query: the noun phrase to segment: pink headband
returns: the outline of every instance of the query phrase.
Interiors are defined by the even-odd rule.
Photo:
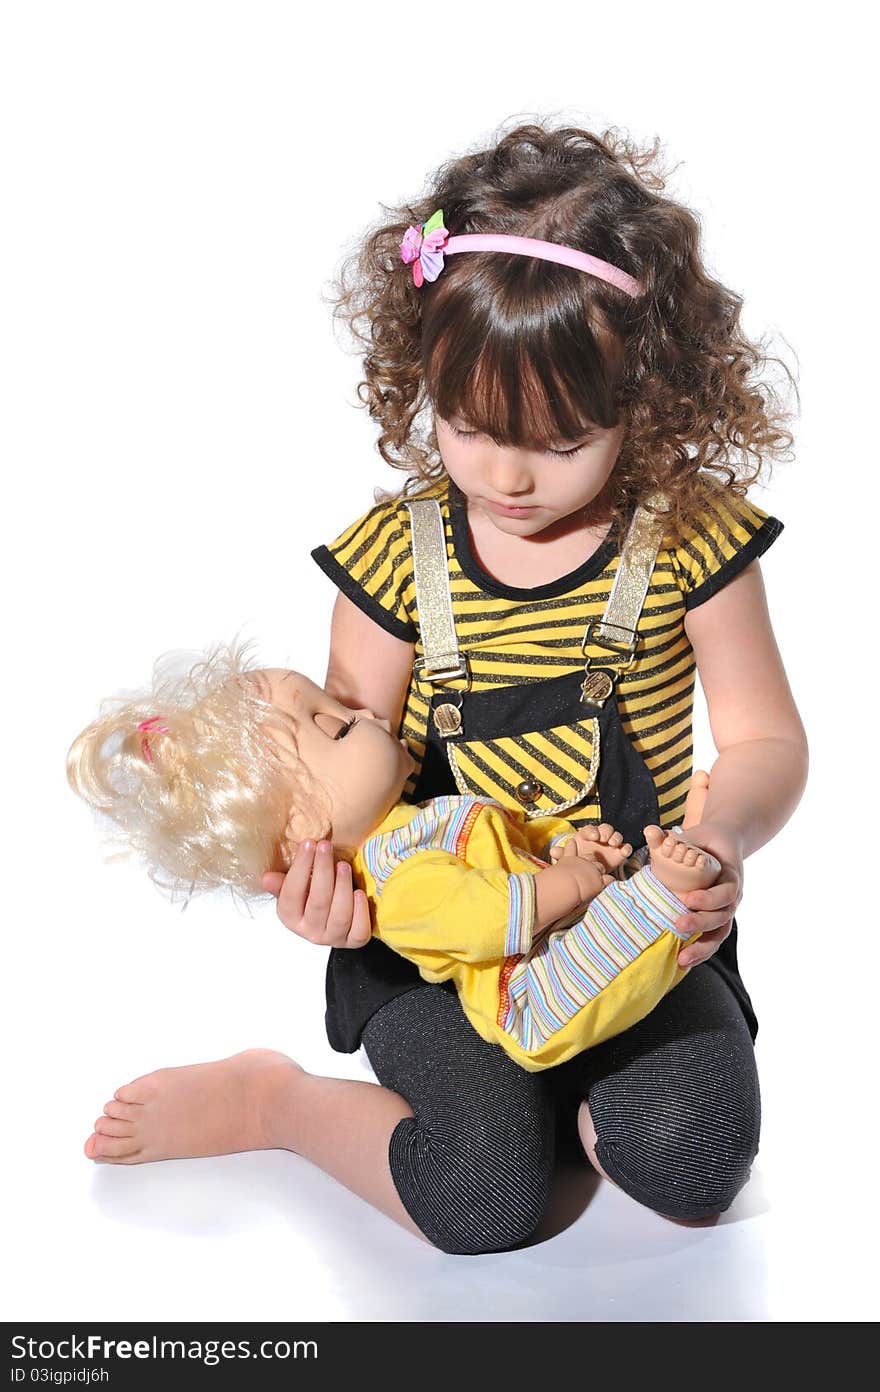
[[[584,252],[552,242],[505,234],[467,234],[451,237],[443,224],[443,210],[439,210],[420,228],[410,225],[401,243],[401,259],[407,264],[412,263],[413,282],[420,288],[424,281],[434,282],[444,268],[444,256],[469,251],[497,251],[543,259],[584,271],[617,287],[634,298],[643,289],[637,280],[617,267]]]

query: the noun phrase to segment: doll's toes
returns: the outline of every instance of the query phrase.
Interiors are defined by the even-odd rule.
[[[644,828],[644,833],[647,845],[653,853],[664,846],[665,838],[665,834],[659,826],[653,825],[649,825]]]

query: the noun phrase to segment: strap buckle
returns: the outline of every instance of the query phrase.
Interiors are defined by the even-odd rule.
[[[637,632],[623,626],[601,619],[590,621],[587,625],[582,645],[582,652],[585,653],[588,644],[594,644],[621,655],[626,654],[632,657],[638,644]]]
[[[586,660],[585,665],[589,669],[592,660],[601,665],[612,664],[623,670],[633,664],[638,644],[638,633],[634,630],[601,619],[589,621],[581,645],[581,650]],[[589,644],[605,649],[605,655],[599,658],[592,659],[586,651]]]
[[[413,665],[413,671],[416,681],[432,685],[445,685],[452,681],[461,680],[465,682],[464,691],[469,690],[471,683],[470,663],[466,655],[459,654],[442,654],[433,660],[432,665],[428,669],[428,659],[424,656],[416,658]]]

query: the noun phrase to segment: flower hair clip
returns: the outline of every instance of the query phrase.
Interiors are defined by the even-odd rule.
[[[407,230],[401,243],[401,257],[405,264],[412,264],[413,283],[420,288],[424,281],[434,282],[444,267],[444,248],[450,235],[443,225],[443,210],[437,210],[427,222],[418,227],[411,225]]]

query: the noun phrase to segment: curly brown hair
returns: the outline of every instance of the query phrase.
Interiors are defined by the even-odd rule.
[[[432,176],[424,197],[386,214],[345,262],[333,287],[334,317],[348,326],[365,358],[357,396],[380,425],[378,451],[389,464],[408,473],[402,492],[412,492],[444,476],[431,414],[458,416],[499,443],[531,448],[580,438],[589,422],[612,428],[624,418],[627,432],[611,481],[590,511],[620,533],[637,505],[658,489],[668,497],[673,522],[685,525],[699,506],[709,480],[742,496],[774,457],[786,456],[793,440],[783,423],[791,418],[768,376],[764,341],[752,343],[740,325],[742,298],[709,275],[700,259],[700,222],[687,207],[661,194],[669,174],[659,168],[659,140],[644,150],[614,128],[597,135],[569,125],[553,129],[547,121],[502,128],[489,148],[448,161]],[[407,226],[426,222],[440,208],[451,235],[491,231],[561,242],[604,259],[638,279],[643,289],[636,298],[584,272],[534,258],[481,253],[450,257],[438,279],[417,289],[399,251]],[[797,395],[794,377],[783,362],[782,368]]]

